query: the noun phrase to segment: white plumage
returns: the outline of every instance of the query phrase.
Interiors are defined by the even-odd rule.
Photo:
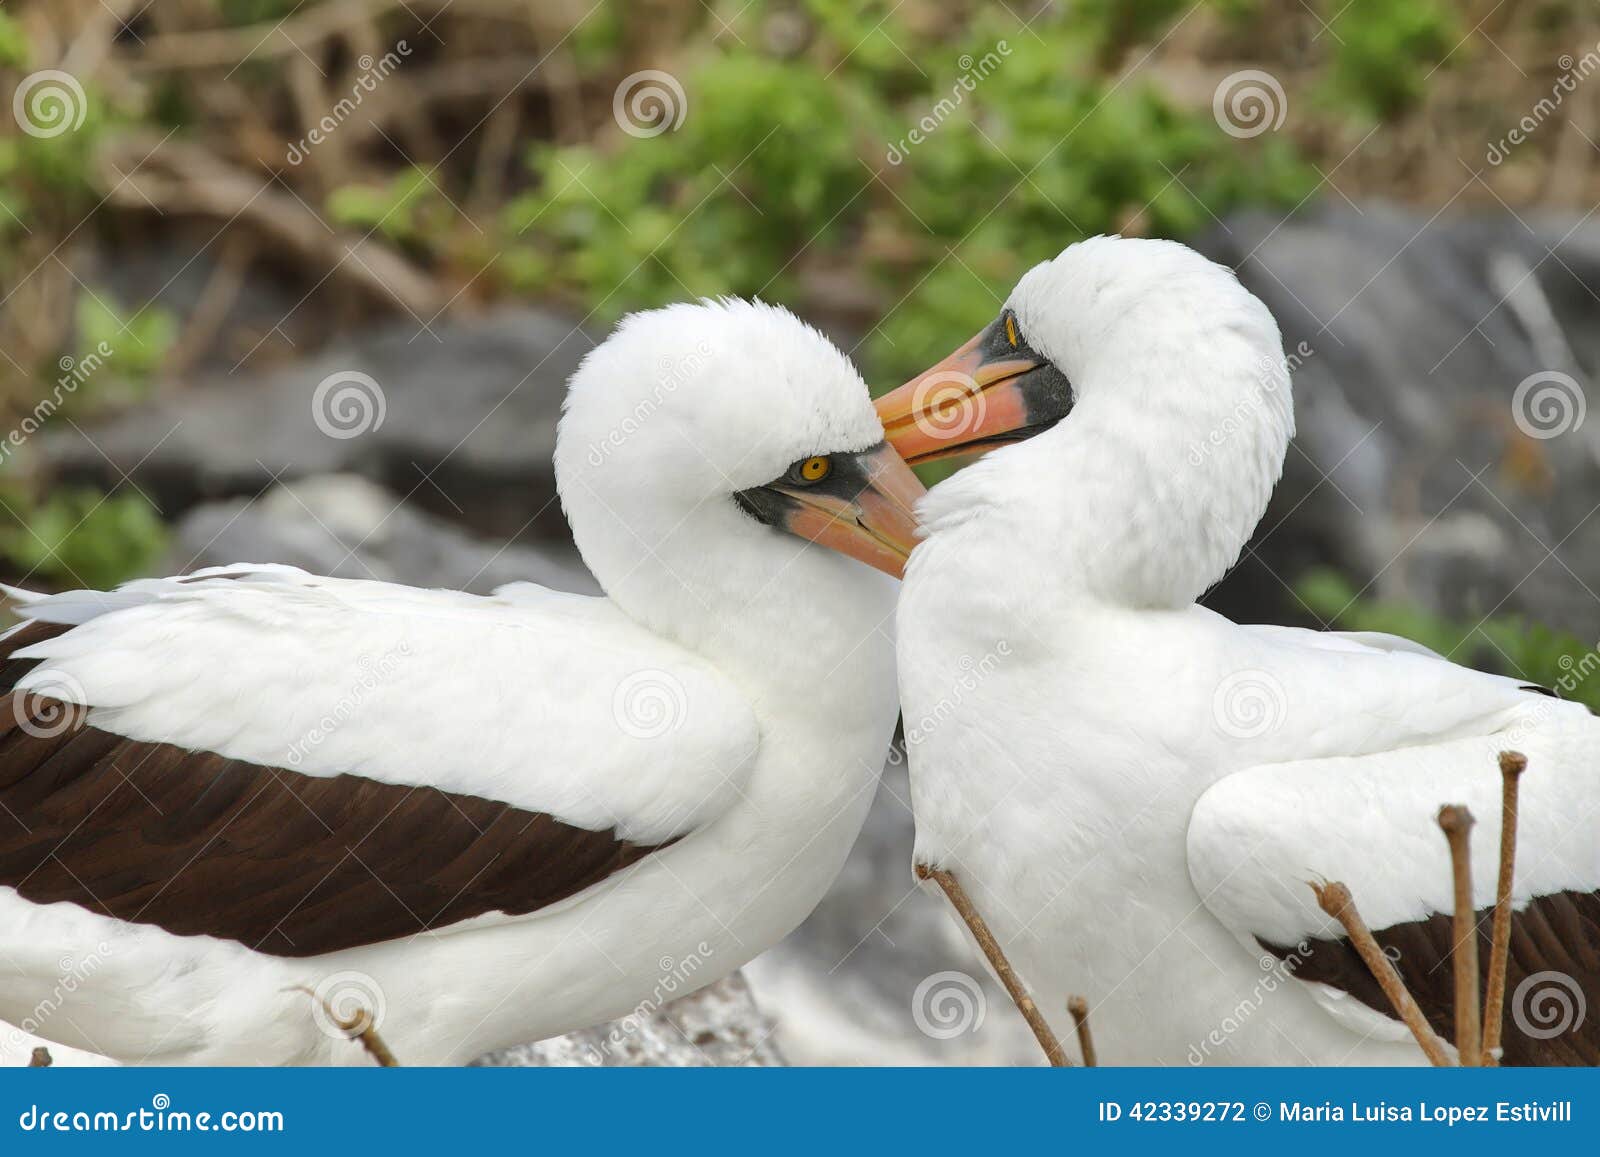
[[[1411,1064],[1423,1058],[1398,1021],[1326,982],[1288,977],[1346,961],[1342,931],[1319,910],[1307,881],[1339,878],[1350,886],[1370,925],[1417,956],[1425,939],[1416,923],[1451,910],[1447,847],[1433,819],[1441,803],[1467,802],[1477,816],[1477,903],[1492,904],[1501,792],[1496,753],[1510,747],[1527,753],[1516,899],[1521,921],[1549,921],[1514,951],[1514,969],[1538,970],[1540,954],[1590,1001],[1600,995],[1600,836],[1590,813],[1600,799],[1600,725],[1582,707],[1538,694],[1518,681],[1466,670],[1399,638],[1235,625],[1194,602],[1234,562],[1264,510],[1294,427],[1278,327],[1229,272],[1172,243],[1098,237],[1029,272],[1007,302],[1022,340],[1072,382],[1072,410],[1046,433],[989,455],[936,488],[922,505],[927,537],[912,556],[898,613],[900,678],[908,738],[919,862],[950,870],[968,890],[1059,1035],[1070,1040],[1069,993],[1088,997],[1101,1057],[1114,1063]],[[1578,1057],[1595,1050],[1597,1007],[1564,1038],[1533,1042]],[[1450,968],[1411,958],[1413,985]]]

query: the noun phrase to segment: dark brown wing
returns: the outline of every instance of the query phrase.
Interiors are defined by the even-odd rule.
[[[313,776],[157,743],[137,742],[84,724],[83,712],[56,701],[12,690],[32,662],[9,659],[12,651],[66,629],[33,623],[0,643],[0,881],[39,905],[65,900],[96,912],[184,935],[208,933],[272,955],[302,957],[412,935],[487,913],[525,914],[567,898],[630,866],[663,845],[639,845],[487,798],[395,785],[353,775]]]
[[[1561,892],[1538,897],[1513,916],[1503,1026],[1504,1065],[1600,1066],[1600,892]],[[1453,1043],[1452,919],[1437,913],[1426,920],[1374,930],[1375,937],[1390,956],[1434,1030]],[[1392,1008],[1347,939],[1307,941],[1310,952],[1268,944],[1264,947],[1285,961],[1299,979],[1329,984],[1349,993],[1368,1006],[1392,1016]],[[1493,909],[1478,911],[1480,988],[1487,978]]]

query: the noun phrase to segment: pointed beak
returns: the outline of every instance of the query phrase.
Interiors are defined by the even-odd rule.
[[[991,324],[938,363],[875,401],[889,444],[911,465],[957,455],[980,453],[999,445],[1023,440],[1055,424],[1071,409],[1072,393],[1069,381],[1052,363],[1028,350],[1015,350]]]
[[[740,494],[743,505],[762,520],[899,578],[903,576],[905,564],[916,542],[916,503],[927,491],[897,452],[884,442],[875,447],[856,454],[832,456],[834,469],[826,481],[808,488],[778,483]]]

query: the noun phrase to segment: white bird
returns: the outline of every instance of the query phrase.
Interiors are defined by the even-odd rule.
[[[21,623],[0,646],[0,1018],[51,1039],[131,1063],[360,1063],[363,1052],[336,1023],[369,1014],[401,1063],[451,1063],[654,1006],[729,973],[795,928],[833,881],[867,813],[897,716],[892,629],[895,580],[808,538],[897,574],[909,549],[919,483],[885,441],[864,384],[844,354],[784,310],[727,300],[633,315],[587,357],[572,379],[555,453],[558,486],[578,546],[608,597],[581,597],[515,583],[489,597],[317,577],[283,566],[236,565],[93,592],[24,597]]]
[[[1096,237],[1025,274],[994,323],[940,366],[880,401],[880,413],[910,461],[1036,432],[1031,440],[995,451],[935,488],[920,506],[926,537],[911,556],[898,610],[899,669],[920,863],[950,871],[966,890],[1059,1036],[1069,1037],[1068,994],[1087,996],[1100,1058],[1116,1063],[1411,1064],[1424,1059],[1337,925],[1320,910],[1308,880],[1343,880],[1439,1033],[1451,1037],[1451,863],[1434,815],[1443,803],[1467,803],[1478,819],[1475,891],[1486,941],[1500,826],[1500,749],[1526,752],[1505,1037],[1505,1063],[1597,1063],[1600,1054],[1600,720],[1521,681],[1464,669],[1400,637],[1237,625],[1195,603],[1240,555],[1279,477],[1293,427],[1289,376],[1274,318],[1227,270],[1172,242]],[[937,381],[967,383],[938,405]]]

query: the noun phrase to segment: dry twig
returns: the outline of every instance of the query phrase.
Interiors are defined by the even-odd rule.
[[[1488,975],[1486,984],[1483,1020],[1483,1065],[1497,1065],[1501,1037],[1509,948],[1512,891],[1514,875],[1518,816],[1518,779],[1527,766],[1527,758],[1517,751],[1500,752],[1499,761],[1503,781],[1500,856]]]
[[[47,1048],[43,1046],[36,1046],[32,1050],[29,1062],[27,1067],[50,1067],[53,1063],[53,1059]]]
[[[295,986],[296,990],[304,992],[319,1003],[329,1020],[360,1043],[377,1065],[384,1067],[400,1067],[398,1060],[377,1032],[372,1014],[366,1008],[359,1008],[354,1016],[347,1019],[337,1015],[327,1000],[320,997],[310,988],[302,985]]]
[[[1050,1027],[1011,966],[998,942],[960,884],[949,872],[918,864],[915,869],[919,878],[933,880],[939,885],[975,938],[990,964],[1037,1039],[1052,1066],[1070,1067],[1071,1063]]]
[[[1088,1018],[1089,1007],[1086,998],[1080,995],[1074,995],[1068,999],[1068,1008],[1075,1021],[1084,1067],[1094,1067],[1098,1065]]]
[[[1461,1066],[1477,1067],[1481,1064],[1481,1034],[1477,937],[1470,860],[1470,833],[1475,820],[1464,805],[1446,805],[1438,812],[1438,822],[1448,841],[1451,855],[1454,890],[1453,944],[1451,953],[1454,969],[1455,995],[1454,1024],[1457,1050]]]
[[[1359,913],[1348,887],[1341,882],[1312,882],[1311,886],[1323,911],[1340,922],[1351,942],[1400,1018],[1405,1023],[1432,1064],[1437,1067],[1448,1067],[1452,1065],[1443,1042],[1430,1026],[1391,960],[1386,956]]]

